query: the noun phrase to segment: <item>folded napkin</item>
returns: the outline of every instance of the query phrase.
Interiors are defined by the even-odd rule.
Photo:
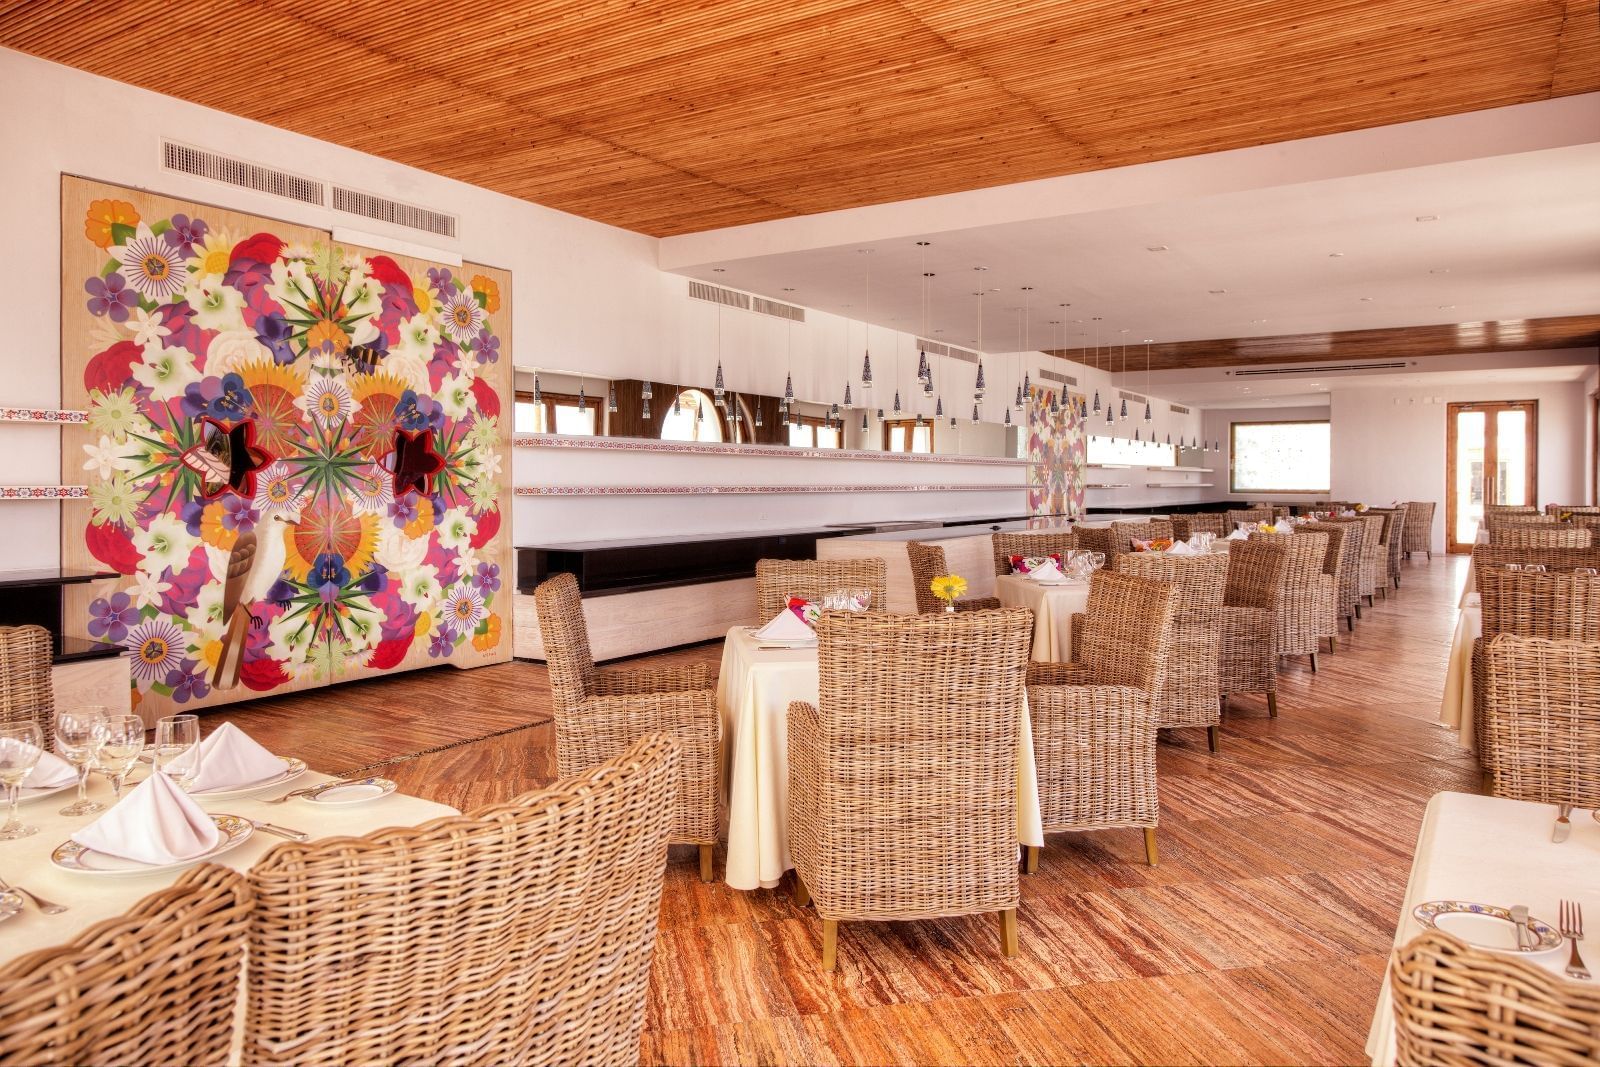
[[[200,770],[190,788],[196,792],[244,787],[282,775],[288,768],[288,764],[271,753],[232,723],[225,723],[200,742]]]
[[[1037,581],[1052,581],[1064,579],[1065,575],[1055,558],[1051,557],[1038,564],[1026,572],[1028,578]]]
[[[155,772],[100,818],[72,835],[72,841],[95,851],[153,865],[169,864],[195,858],[215,848],[222,838],[214,821],[163,773]]]
[[[816,635],[812,628],[790,609],[784,609],[754,635],[760,640],[785,641],[808,641],[814,639]]]
[[[79,773],[66,761],[46,751],[41,751],[40,759],[31,773],[21,784],[21,788],[51,788],[76,783]]]
[[[1226,540],[1234,541],[1247,540],[1249,535],[1242,527],[1236,529],[1227,536]]]
[[[1198,548],[1185,541],[1177,541],[1167,551],[1167,555],[1178,556],[1189,556],[1207,554],[1207,550],[1203,548]]]

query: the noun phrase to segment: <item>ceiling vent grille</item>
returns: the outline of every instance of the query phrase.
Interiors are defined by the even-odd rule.
[[[1148,403],[1148,399],[1144,396],[1125,391],[1119,391],[1118,396],[1119,399],[1135,403],[1142,404]]]
[[[696,281],[690,280],[689,285],[689,295],[694,298],[746,310],[750,308],[751,298],[746,294]]]
[[[458,219],[454,215],[397,201],[336,185],[332,185],[332,206],[338,210],[382,222],[405,227],[453,239],[458,235]]]
[[[799,307],[778,302],[759,297],[752,297],[750,309],[758,313],[797,322],[805,322],[805,310]]]
[[[1076,386],[1078,383],[1078,378],[1051,370],[1045,369],[1041,369],[1038,373],[1039,378],[1070,386]]]
[[[919,338],[916,343],[920,351],[924,351],[929,354],[943,356],[975,364],[979,361],[979,355],[975,352],[931,340]]]
[[[1191,410],[1189,407],[1175,404],[1170,404],[1168,405],[1170,413],[1179,414],[1190,414]]]
[[[322,182],[289,172],[225,156],[215,152],[164,139],[162,143],[163,168],[224,183],[250,190],[272,194],[316,206],[325,206],[325,190]]]
[[[1394,362],[1336,365],[1303,365],[1294,367],[1274,368],[1253,368],[1232,370],[1227,373],[1237,377],[1276,376],[1287,375],[1301,375],[1313,377],[1331,373],[1351,372],[1356,373],[1390,370],[1403,370],[1409,368],[1415,364],[1402,361]]]

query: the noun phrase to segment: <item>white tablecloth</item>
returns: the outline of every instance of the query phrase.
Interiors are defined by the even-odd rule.
[[[996,594],[1005,608],[1028,608],[1034,615],[1034,631],[1031,659],[1040,662],[1069,662],[1071,658],[1071,615],[1086,612],[1090,582],[1084,581],[1061,585],[1044,586],[1021,575],[1002,575],[995,578]]]
[[[1587,810],[1576,810],[1571,814],[1572,830],[1567,842],[1555,844],[1549,839],[1556,815],[1555,806],[1443,791],[1430,800],[1423,822],[1394,941],[1397,948],[1423,932],[1411,911],[1417,904],[1442,898],[1503,906],[1527,904],[1533,917],[1556,925],[1560,899],[1576,900],[1583,907],[1590,931],[1600,913],[1600,826]],[[1377,1002],[1366,1050],[1373,1064],[1385,1067],[1396,1060],[1392,999],[1386,978]],[[1591,935],[1581,946],[1591,973],[1600,973],[1600,939]],[[1569,956],[1566,949],[1530,961],[1560,975]]]
[[[1482,614],[1479,597],[1476,592],[1468,592],[1461,608],[1449,655],[1443,700],[1439,717],[1441,722],[1459,732],[1461,744],[1470,750],[1475,749],[1475,731],[1473,707],[1474,696],[1471,669],[1472,644],[1482,635]]]
[[[77,796],[74,789],[24,802],[18,807],[21,820],[40,829],[30,837],[0,843],[0,867],[7,882],[25,887],[70,910],[48,917],[30,905],[0,926],[0,965],[31,951],[63,944],[93,924],[124,913],[148,894],[176,882],[183,870],[122,876],[97,876],[64,871],[49,863],[50,852],[99,816],[65,817],[57,813]],[[365,804],[319,805],[298,799],[272,806],[263,802],[295,788],[305,788],[331,780],[330,776],[307,771],[291,783],[250,797],[200,802],[212,814],[231,814],[309,833],[315,838],[362,834],[385,827],[414,825],[459,812],[449,806],[398,793]],[[256,830],[247,841],[211,861],[243,872],[285,839]],[[89,796],[109,806],[113,795],[109,782],[99,775],[91,775]]]
[[[1469,598],[1477,592],[1475,568],[1475,560],[1469,555],[1469,564],[1465,576],[1465,580],[1460,600],[1460,605],[1465,606]],[[1475,545],[1488,545],[1490,541],[1489,533],[1486,527],[1480,527],[1475,536]]]
[[[766,650],[741,626],[728,632],[718,680],[717,700],[728,745],[727,772],[728,827],[725,881],[740,890],[777,887],[784,872],[793,866],[789,853],[788,820],[787,712],[791,701],[817,702],[820,689],[817,648]],[[1018,835],[1022,845],[1044,845],[1029,713],[1024,699],[1018,766]]]

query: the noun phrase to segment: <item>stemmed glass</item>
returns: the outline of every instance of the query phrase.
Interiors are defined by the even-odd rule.
[[[21,783],[28,778],[37,764],[43,749],[42,733],[37,723],[31,721],[0,723],[0,783],[8,787],[9,817],[4,827],[0,827],[0,840],[13,840],[37,833],[37,827],[20,824],[17,811]]]
[[[69,711],[58,712],[55,719],[55,732],[58,746],[64,756],[78,771],[77,800],[59,812],[65,816],[81,816],[103,811],[105,806],[87,798],[88,777],[104,737],[106,708],[97,706],[85,706]]]
[[[127,776],[137,762],[145,742],[145,727],[141,717],[134,715],[114,715],[107,718],[104,724],[104,739],[98,755],[98,768],[110,777],[116,799],[120,800],[122,789]]]
[[[198,717],[190,713],[159,718],[155,727],[153,753],[156,770],[169,776],[181,789],[188,790],[198,775],[200,764],[199,738],[200,734]]]

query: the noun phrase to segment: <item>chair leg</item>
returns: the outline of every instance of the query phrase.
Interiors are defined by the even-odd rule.
[[[713,878],[713,860],[714,844],[699,844],[699,856],[700,878],[702,882],[711,882]]]
[[[1314,651],[1310,653],[1310,664],[1312,673],[1317,673],[1318,669],[1317,660],[1317,652]]]
[[[1356,613],[1346,617],[1347,626],[1350,633],[1355,631],[1355,620],[1360,611],[1359,606],[1356,609]]]
[[[999,912],[1001,950],[1004,957],[1016,957],[1018,950],[1018,933],[1016,909],[1006,909]]]
[[[1397,574],[1393,576],[1393,584],[1395,589],[1398,590],[1400,587],[1401,581],[1400,576]]]
[[[1275,691],[1269,691],[1267,695],[1267,704],[1269,712],[1269,717],[1276,718],[1278,713],[1276,695]]]
[[[1354,618],[1359,619],[1363,618],[1362,612],[1363,606],[1358,598],[1358,600],[1355,605],[1355,613]],[[1351,627],[1353,631],[1353,621]]]
[[[1428,550],[1426,554],[1429,561],[1431,561],[1432,557],[1431,550]]]
[[[1335,653],[1337,649],[1337,638],[1333,636],[1328,637],[1329,643],[1329,650],[1330,654]]]
[[[1025,874],[1036,874],[1038,869],[1041,847],[1024,845],[1023,870]]]
[[[796,905],[803,908],[811,904],[811,897],[807,888],[797,872],[794,881],[793,900]]]
[[[1159,859],[1159,855],[1156,837],[1156,831],[1154,827],[1145,827],[1144,832],[1144,841],[1147,860],[1147,864],[1152,867],[1157,866]]]
[[[1218,752],[1219,734],[1219,728],[1216,724],[1207,726],[1208,745],[1209,751],[1213,753]]]
[[[822,966],[824,971],[831,972],[836,969],[837,957],[837,947],[838,921],[824,919],[822,925]]]

